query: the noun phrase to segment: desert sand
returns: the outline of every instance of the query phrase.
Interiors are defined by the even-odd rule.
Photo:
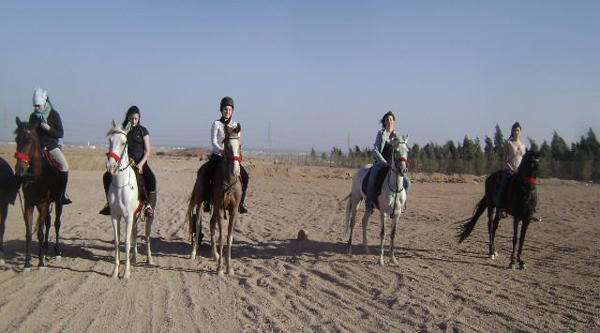
[[[540,181],[538,213],[544,220],[530,226],[524,252],[527,270],[508,270],[512,233],[512,220],[502,219],[497,236],[498,259],[487,258],[487,219],[481,219],[472,236],[462,244],[456,244],[456,224],[470,216],[484,189],[474,176],[415,175],[406,211],[400,218],[397,240],[398,265],[376,266],[379,239],[379,220],[374,214],[368,227],[370,255],[362,254],[360,226],[354,233],[354,256],[346,256],[345,203],[340,201],[350,192],[352,169],[275,165],[257,157],[245,157],[251,180],[247,202],[250,211],[237,222],[232,256],[236,275],[220,278],[215,274],[216,262],[210,259],[206,237],[198,259],[188,259],[190,249],[185,212],[197,169],[202,162],[196,157],[155,154],[149,160],[159,182],[159,198],[151,241],[155,266],[146,266],[144,241],[139,242],[139,255],[129,280],[113,279],[113,233],[109,217],[97,215],[105,202],[101,179],[105,161],[104,150],[65,149],[72,168],[68,192],[75,202],[65,207],[61,232],[62,260],[49,259],[47,269],[23,272],[25,228],[18,203],[10,207],[5,236],[6,264],[0,268],[0,332],[516,332],[600,332],[600,186],[576,182],[544,179]],[[13,165],[14,146],[2,145],[0,155]],[[307,231],[307,241],[295,240],[300,229]],[[35,240],[33,264],[37,265],[37,244]]]

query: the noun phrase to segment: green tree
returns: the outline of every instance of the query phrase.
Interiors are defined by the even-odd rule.
[[[528,136],[528,140],[530,144],[530,148],[533,152],[537,152],[536,153],[540,151],[540,147],[538,145],[535,140],[529,137]]]
[[[495,155],[499,158],[501,158],[504,144],[505,140],[501,129],[499,125],[497,123],[495,127],[494,142],[494,149]]]
[[[553,159],[559,161],[571,161],[570,150],[562,137],[555,131],[550,145]]]

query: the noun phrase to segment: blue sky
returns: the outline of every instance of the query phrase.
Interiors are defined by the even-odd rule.
[[[549,140],[555,130],[571,143],[592,128],[600,135],[600,1],[232,1],[206,4],[199,1],[95,1],[4,1],[0,6],[0,139],[11,141],[15,114],[26,119],[31,110],[31,96],[35,86],[45,88],[63,119],[67,142],[104,142],[111,118],[121,119],[130,104],[140,106],[143,124],[150,130],[152,145],[209,146],[210,124],[219,117],[218,107],[221,96],[230,95],[236,100],[234,118],[241,123],[244,148],[266,148],[269,121],[272,127],[272,149],[329,150],[334,146],[346,148],[349,135],[351,145],[372,146],[381,116],[390,109],[397,114],[397,130],[409,134],[413,143],[444,142],[449,139],[461,142],[465,134],[472,138],[491,136],[497,122],[507,135],[514,120],[522,122],[524,134],[539,141]]]

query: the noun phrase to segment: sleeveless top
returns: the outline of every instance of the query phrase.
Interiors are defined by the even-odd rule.
[[[515,174],[521,162],[522,158],[525,153],[525,144],[520,145],[515,142],[508,140],[504,143],[508,150],[507,157],[507,161],[508,167],[507,165],[503,166],[508,169],[511,173]]]

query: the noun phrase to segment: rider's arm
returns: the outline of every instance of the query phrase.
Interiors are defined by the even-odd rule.
[[[375,159],[376,159],[378,163],[387,164],[387,162],[383,157],[381,153],[383,145],[383,131],[379,131],[376,138],[373,151],[373,155]]]
[[[48,117],[48,124],[51,128],[47,131],[51,136],[57,139],[63,138],[64,132],[60,116],[57,112],[53,110],[54,112],[51,111]]]
[[[144,150],[145,152],[142,158],[138,164],[139,166],[143,167],[143,166],[147,161],[150,155],[150,141],[149,134],[147,134],[143,137],[144,143]]]
[[[508,156],[510,152],[510,143],[507,141],[506,141],[503,147],[502,158],[502,167],[505,169],[513,171],[512,169],[513,169],[511,165],[508,162]]]
[[[219,121],[217,121],[213,123],[211,130],[211,143],[213,151],[222,151],[223,149],[222,143],[219,143],[218,140],[219,125]]]

